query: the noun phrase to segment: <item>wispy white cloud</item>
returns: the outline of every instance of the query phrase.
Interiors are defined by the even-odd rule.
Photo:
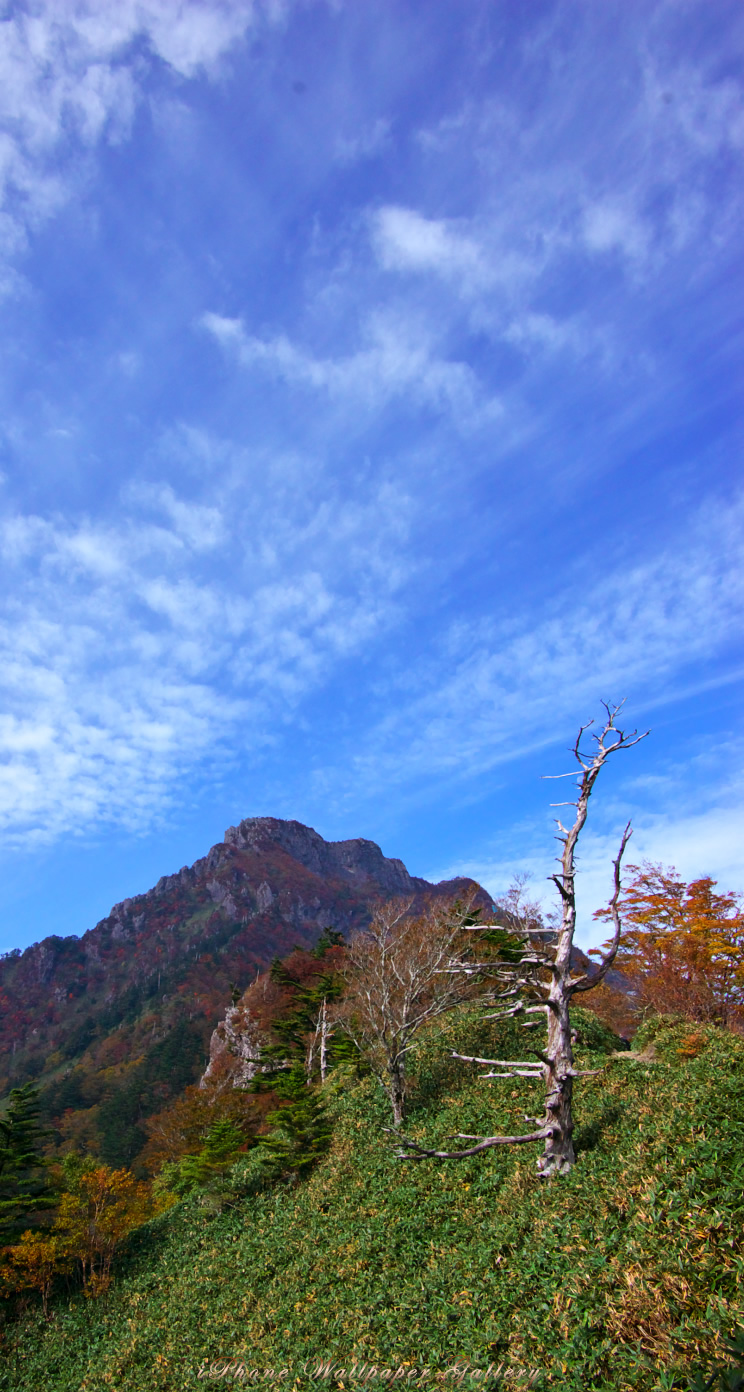
[[[133,484],[124,489],[126,500],[144,510],[165,518],[174,538],[197,551],[212,549],[226,539],[228,533],[224,518],[219,507],[179,498],[170,484],[162,483],[157,485]]]
[[[369,736],[355,763],[359,778],[371,787],[390,782],[398,785],[434,776],[469,777],[554,741],[556,725],[568,725],[602,698],[624,697],[631,690],[637,703],[674,698],[676,683],[695,683],[701,666],[731,650],[739,637],[744,609],[744,535],[741,504],[738,509],[707,510],[671,550],[630,564],[621,560],[601,579],[576,573],[546,605],[541,619],[530,612],[504,619],[456,625],[437,664],[430,663],[418,695],[409,691],[390,701],[394,710]]]
[[[304,461],[304,492],[292,495],[290,480],[300,462],[286,460],[284,486],[259,499],[238,459],[218,487],[200,497],[183,497],[170,485],[127,486],[115,517],[105,521],[8,514],[0,528],[6,567],[6,598],[0,609],[0,677],[5,715],[0,725],[0,825],[12,845],[79,833],[100,822],[142,831],[170,805],[180,778],[205,760],[213,766],[232,756],[257,754],[300,700],[328,679],[330,671],[395,622],[396,592],[409,571],[399,545],[405,533],[407,504],[401,491],[375,479],[348,498],[319,472],[314,480]],[[268,548],[260,542],[263,528],[271,541]],[[275,484],[283,465],[275,460]]]
[[[26,7],[17,6],[0,23],[0,253],[11,257],[24,247],[27,230],[52,216],[81,184],[81,159],[101,140],[116,144],[127,137],[137,105],[143,98],[149,64],[160,61],[176,79],[190,79],[201,71],[213,73],[219,60],[256,22],[281,22],[293,0],[193,0],[125,0],[113,6],[94,0],[34,0]],[[15,284],[9,270],[5,275],[8,289]]]
[[[505,82],[498,98],[469,96],[460,107],[417,131],[419,144],[431,164],[437,208],[442,202],[435,168],[477,168],[478,197],[462,199],[471,211],[454,219],[431,214],[423,203],[375,208],[370,218],[373,245],[382,267],[399,275],[436,277],[473,306],[480,325],[499,337],[514,317],[545,314],[543,297],[552,298],[557,276],[573,273],[583,259],[591,272],[603,260],[637,290],[694,250],[694,264],[684,272],[697,278],[724,255],[736,253],[744,202],[738,169],[744,137],[744,92],[727,63],[725,32],[693,61],[681,54],[676,27],[684,23],[683,11],[662,5],[649,8],[603,55],[594,22],[579,23],[558,60],[554,7],[530,29],[521,58],[544,73],[541,100],[525,111],[520,83]],[[618,311],[618,298],[607,295],[600,303],[590,287],[595,330]],[[583,288],[574,280],[573,316],[583,299]],[[620,91],[615,79],[619,67],[627,76]]]
[[[594,920],[593,914],[606,906],[612,890],[612,866],[624,826],[630,818],[634,830],[626,854],[623,875],[626,884],[633,874],[631,867],[647,861],[673,868],[687,881],[710,875],[725,890],[744,892],[744,810],[744,752],[738,742],[685,758],[682,752],[663,777],[655,776],[650,780],[633,779],[630,763],[625,765],[620,795],[599,783],[579,849],[577,886],[578,940],[584,948],[600,945],[607,935],[605,923]],[[503,833],[493,853],[456,861],[432,871],[432,879],[471,874],[496,897],[507,889],[517,872],[528,874],[534,895],[549,911],[557,896],[550,878],[556,868],[548,806],[540,826],[523,824]]]
[[[490,281],[493,277],[493,270],[488,265],[482,249],[476,240],[459,230],[455,223],[425,217],[408,207],[388,206],[379,210],[373,220],[373,236],[381,263],[387,269],[410,270],[430,270],[447,277],[454,277],[475,285]]]
[[[464,427],[495,418],[501,410],[497,401],[488,399],[474,371],[467,363],[440,355],[433,334],[401,315],[380,312],[370,314],[366,324],[363,345],[353,352],[332,358],[315,356],[282,334],[265,340],[247,333],[241,320],[206,312],[201,319],[202,326],[213,335],[223,349],[234,353],[243,367],[263,369],[284,382],[313,389],[353,406],[378,411],[395,398],[444,411]]]
[[[618,346],[605,326],[596,324],[586,313],[558,318],[549,314],[527,310],[514,316],[503,330],[503,338],[528,355],[537,354],[564,358],[591,359],[594,369],[611,370],[617,366],[619,353]]]
[[[389,146],[391,138],[391,123],[387,118],[380,117],[353,136],[338,136],[335,147],[335,158],[340,165],[351,165],[380,156]]]
[[[631,262],[646,260],[651,239],[651,230],[635,211],[610,198],[590,205],[585,210],[583,220],[583,235],[585,243],[590,251],[596,253],[619,252]]]

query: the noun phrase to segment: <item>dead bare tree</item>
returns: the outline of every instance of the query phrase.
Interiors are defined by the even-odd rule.
[[[420,913],[412,913],[412,901],[397,900],[379,907],[368,928],[355,934],[348,943],[345,963],[341,969],[346,981],[346,993],[335,1017],[370,1063],[391,1101],[395,1128],[402,1123],[405,1111],[408,1057],[423,1026],[459,1003],[483,991],[479,979],[447,970],[464,924],[473,921],[474,894],[461,903],[433,903]]]
[[[335,1026],[328,1008],[326,995],[324,995],[308,1041],[305,1067],[308,1085],[311,1085],[316,1055],[319,1062],[321,1085],[325,1085],[328,1069],[328,1044],[335,1031]]]
[[[621,862],[631,833],[630,822],[625,828],[614,864],[614,891],[608,910],[615,931],[594,971],[573,975],[572,954],[576,917],[576,845],[587,818],[589,797],[609,755],[636,744],[648,734],[626,733],[615,724],[623,704],[605,707],[606,719],[601,732],[592,736],[596,746],[591,753],[582,749],[582,742],[593,721],[581,727],[572,751],[579,766],[577,800],[553,805],[576,807],[576,817],[570,829],[557,819],[561,871],[552,877],[560,895],[560,919],[557,927],[549,929],[536,920],[530,905],[525,913],[518,893],[506,907],[505,924],[522,946],[517,961],[499,966],[497,973],[502,988],[496,997],[502,1007],[492,1020],[543,1014],[547,1022],[547,1041],[544,1049],[528,1049],[529,1058],[519,1060],[485,1059],[455,1054],[457,1058],[499,1069],[481,1076],[488,1078],[518,1078],[543,1079],[545,1090],[545,1109],[542,1118],[524,1117],[535,1124],[535,1129],[525,1134],[510,1136],[473,1136],[460,1133],[454,1139],[476,1141],[474,1146],[454,1151],[431,1150],[401,1136],[400,1158],[460,1159],[494,1147],[545,1141],[537,1169],[546,1178],[569,1171],[574,1164],[572,1096],[574,1078],[581,1075],[574,1067],[570,1004],[575,994],[591,990],[604,979],[616,955],[621,928],[618,904],[621,888]],[[472,976],[480,969],[477,963],[452,960],[447,971]],[[577,777],[575,771],[555,777]],[[527,1029],[539,1022],[524,1020]],[[480,925],[469,931],[483,931]]]

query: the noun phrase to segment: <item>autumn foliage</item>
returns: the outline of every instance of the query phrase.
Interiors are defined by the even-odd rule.
[[[58,1234],[27,1230],[16,1243],[6,1247],[3,1251],[0,1266],[0,1280],[7,1294],[17,1294],[28,1290],[40,1294],[45,1318],[48,1313],[48,1302],[56,1277],[71,1266],[71,1261]]]
[[[615,964],[632,982],[634,995],[631,999],[638,1014],[648,1011],[676,1014],[693,1021],[744,1029],[744,910],[740,896],[732,892],[716,893],[716,881],[706,876],[686,884],[672,868],[647,863],[630,867],[635,876],[623,891],[620,907],[624,927]],[[606,917],[606,910],[596,916]]]
[[[139,1181],[126,1169],[113,1170],[105,1165],[72,1155],[66,1158],[63,1169],[63,1187],[53,1224],[49,1228],[25,1231],[18,1241],[3,1248],[0,1257],[0,1286],[5,1296],[16,1296],[30,1290],[40,1295],[45,1315],[55,1279],[62,1274],[77,1272],[86,1296],[103,1294],[110,1285],[112,1264],[117,1250],[128,1234],[154,1216],[157,1206],[148,1184]]]
[[[129,1232],[145,1223],[155,1212],[149,1186],[139,1181],[126,1169],[113,1170],[104,1165],[90,1165],[82,1164],[71,1175],[70,1187],[62,1196],[52,1233],[59,1243],[59,1250],[66,1259],[78,1264],[86,1296],[104,1292],[110,1283],[112,1262],[117,1248]]]

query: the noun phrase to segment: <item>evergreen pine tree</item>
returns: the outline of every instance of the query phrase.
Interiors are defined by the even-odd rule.
[[[274,1083],[274,1092],[287,1104],[268,1113],[267,1119],[272,1125],[272,1131],[266,1136],[261,1138],[260,1145],[276,1157],[285,1173],[305,1174],[328,1149],[332,1131],[320,1092],[307,1085],[304,1068],[297,1062],[289,1071],[277,1076]]]
[[[7,1109],[0,1119],[0,1242],[9,1243],[27,1227],[33,1215],[53,1207],[54,1203],[48,1177],[48,1164],[43,1155],[41,1147],[47,1133],[39,1123],[39,1092],[31,1083],[11,1090]]]
[[[322,932],[311,955],[318,959],[322,958],[329,949],[338,946],[344,946],[345,942],[344,935],[337,930],[327,927],[325,927]]]

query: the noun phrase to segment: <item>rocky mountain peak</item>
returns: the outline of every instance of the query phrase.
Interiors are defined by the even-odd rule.
[[[90,1112],[100,1105],[102,1154],[113,1163],[127,1163],[144,1141],[142,1119],[202,1074],[206,1049],[236,987],[241,990],[276,957],[286,956],[296,946],[311,951],[325,927],[347,934],[367,924],[379,901],[398,896],[454,896],[467,886],[464,880],[435,885],[410,875],[401,861],[387,857],[373,841],[361,838],[330,842],[299,821],[253,816],[228,829],[225,838],[194,863],[162,877],[152,889],[123,900],[81,937],[50,937],[0,961],[0,1094],[30,1078],[40,1082],[50,1117],[63,1117],[72,1142],[90,1123]]]
[[[400,859],[385,857],[377,843],[361,838],[332,842],[326,841],[313,829],[295,820],[283,820],[270,817],[245,818],[237,827],[228,827],[224,838],[225,844],[242,849],[250,848],[260,853],[273,848],[279,848],[307,869],[318,875],[334,877],[366,889],[373,885],[389,895],[413,893],[428,887],[425,880],[411,876]]]

